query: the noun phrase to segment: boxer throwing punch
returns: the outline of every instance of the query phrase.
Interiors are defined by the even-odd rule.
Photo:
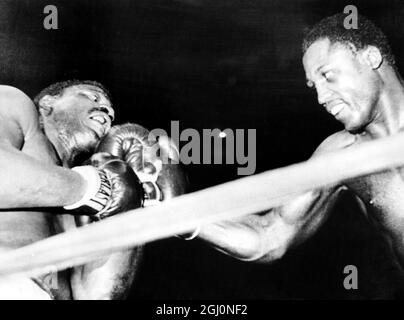
[[[403,131],[404,127],[404,87],[402,79],[395,65],[395,60],[387,40],[383,32],[364,16],[358,16],[358,29],[344,29],[345,14],[336,14],[321,21],[308,32],[303,42],[303,64],[307,80],[307,85],[317,93],[318,103],[338,121],[344,125],[345,129],[332,135],[323,141],[314,153],[312,157],[361,144],[365,142],[393,135]],[[394,168],[389,170],[342,182],[329,187],[302,194],[286,204],[263,213],[244,217],[236,221],[229,221],[203,226],[199,233],[199,237],[219,250],[240,259],[264,262],[271,262],[282,257],[290,248],[297,245],[315,233],[327,218],[341,190],[348,189],[356,195],[367,209],[367,217],[376,224],[396,253],[397,261],[404,268],[404,203],[403,199],[404,185],[404,173],[402,168]]]

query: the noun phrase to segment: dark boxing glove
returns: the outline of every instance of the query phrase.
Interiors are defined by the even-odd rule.
[[[123,125],[117,125],[112,127],[108,135],[103,139],[98,148],[99,151],[106,152],[118,157],[128,163],[136,173],[140,180],[143,188],[144,196],[144,201],[143,206],[155,205],[179,195],[186,193],[188,186],[188,180],[186,175],[179,162],[179,153],[177,148],[173,141],[167,136],[159,136],[158,138],[150,134],[148,130],[141,126],[136,124],[127,123]],[[199,228],[193,232],[188,234],[179,235],[182,239],[190,240],[195,238],[199,232]]]
[[[80,174],[87,182],[87,191],[81,200],[74,204],[63,208],[67,210],[72,210],[71,214],[90,215],[92,220],[99,220],[120,212],[140,207],[143,201],[143,191],[141,187],[139,179],[130,166],[118,158],[106,153],[95,153],[88,162],[89,165],[76,167],[72,169]]]
[[[106,152],[123,160],[131,167],[139,178],[142,185],[144,196],[143,206],[150,206],[185,193],[188,182],[187,178],[179,163],[179,155],[178,150],[172,140],[165,136],[161,136],[157,139],[155,136],[151,135],[149,131],[140,125],[128,123],[123,125],[117,125],[111,128],[107,136],[101,142],[98,148],[98,152]]]

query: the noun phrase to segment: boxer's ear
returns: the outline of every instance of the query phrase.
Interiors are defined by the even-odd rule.
[[[380,51],[377,47],[369,45],[363,52],[363,57],[366,63],[373,69],[378,69],[381,65],[383,61],[383,57]]]
[[[50,95],[46,95],[40,99],[38,103],[39,105],[39,110],[42,116],[45,117],[46,117],[52,114],[53,110],[53,106],[55,99],[56,98]]]

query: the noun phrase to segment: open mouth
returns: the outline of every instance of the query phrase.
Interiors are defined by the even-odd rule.
[[[343,101],[339,100],[334,100],[327,104],[326,108],[328,112],[334,116],[338,115],[344,108],[345,107],[345,103]]]
[[[108,121],[105,116],[101,115],[93,115],[89,117],[91,118],[90,119],[99,123],[102,125],[105,125]]]
[[[105,113],[101,112],[95,112],[97,113],[92,113],[89,118],[90,120],[89,127],[99,136],[97,137],[102,138],[110,127],[111,123],[111,122],[109,118]]]
[[[335,116],[341,112],[344,108],[344,103],[338,103],[338,104],[334,106],[330,109],[330,113],[334,116]]]

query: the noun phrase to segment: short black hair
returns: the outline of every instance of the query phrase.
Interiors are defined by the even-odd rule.
[[[311,45],[316,41],[320,39],[328,38],[332,44],[336,43],[349,44],[353,44],[357,50],[363,49],[370,45],[377,47],[380,51],[383,58],[389,65],[395,68],[395,59],[385,34],[375,24],[365,17],[358,14],[358,29],[348,29],[344,27],[344,21],[347,15],[343,13],[339,13],[332,16],[325,18],[312,27],[304,36],[302,47],[303,55]]]
[[[68,80],[54,83],[50,85],[44,89],[38,94],[34,97],[33,101],[37,108],[39,108],[39,102],[45,95],[56,96],[61,95],[65,89],[73,86],[82,85],[90,85],[101,89],[110,102],[112,103],[111,96],[108,90],[100,83],[96,81],[90,80],[85,80],[71,79],[73,80]]]

